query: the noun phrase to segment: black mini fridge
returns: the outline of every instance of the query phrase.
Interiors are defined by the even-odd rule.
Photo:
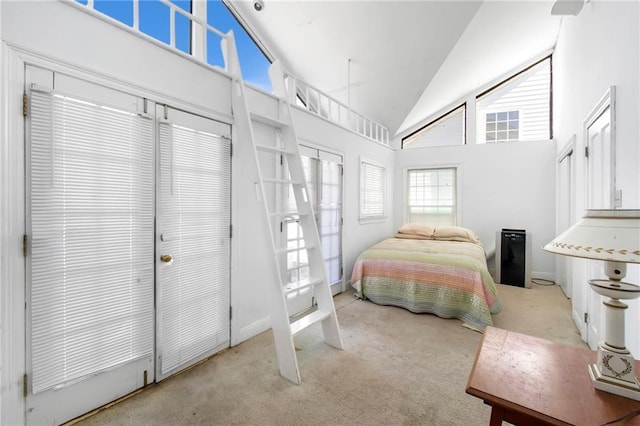
[[[526,279],[526,231],[518,229],[502,229],[500,239],[500,283],[522,287],[525,287]]]

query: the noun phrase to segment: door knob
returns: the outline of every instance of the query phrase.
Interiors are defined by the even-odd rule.
[[[172,261],[172,256],[168,254],[164,254],[160,256],[160,258],[161,262],[168,263]]]

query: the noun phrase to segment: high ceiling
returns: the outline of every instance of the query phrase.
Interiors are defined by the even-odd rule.
[[[241,0],[230,2],[270,55],[281,60],[286,71],[316,87],[357,111],[388,127],[391,135],[412,129],[425,120],[445,110],[478,88],[490,84],[500,77],[551,51],[557,38],[561,18],[550,14],[553,1],[429,0],[397,1],[363,0],[263,0],[263,8],[259,12],[254,9],[254,0]]]

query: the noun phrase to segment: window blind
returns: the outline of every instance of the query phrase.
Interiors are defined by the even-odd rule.
[[[372,219],[385,217],[385,202],[386,182],[385,169],[383,166],[364,160],[361,161],[360,192],[360,219]]]
[[[136,114],[57,94],[33,90],[31,94],[30,190],[31,259],[30,264],[30,317],[32,384],[34,393],[57,387],[153,353],[153,275],[154,240],[153,217],[153,121]]]

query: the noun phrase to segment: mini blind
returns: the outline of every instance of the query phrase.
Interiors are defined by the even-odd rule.
[[[57,94],[31,90],[31,130],[29,187],[30,193],[31,260],[30,265],[30,317],[32,384],[34,393],[61,386],[153,353],[154,220],[153,201],[153,121],[133,113]]]
[[[159,346],[161,353],[161,373],[165,374],[229,341],[229,309],[230,257],[229,253],[231,145],[229,140],[220,136],[199,130],[164,122],[160,124],[160,186],[162,235],[161,250],[172,255],[172,264],[161,264],[160,287],[161,306],[159,328]]]
[[[360,215],[360,219],[370,219],[381,218],[385,216],[386,177],[386,171],[384,167],[378,164],[373,163],[362,159],[360,167]]]

